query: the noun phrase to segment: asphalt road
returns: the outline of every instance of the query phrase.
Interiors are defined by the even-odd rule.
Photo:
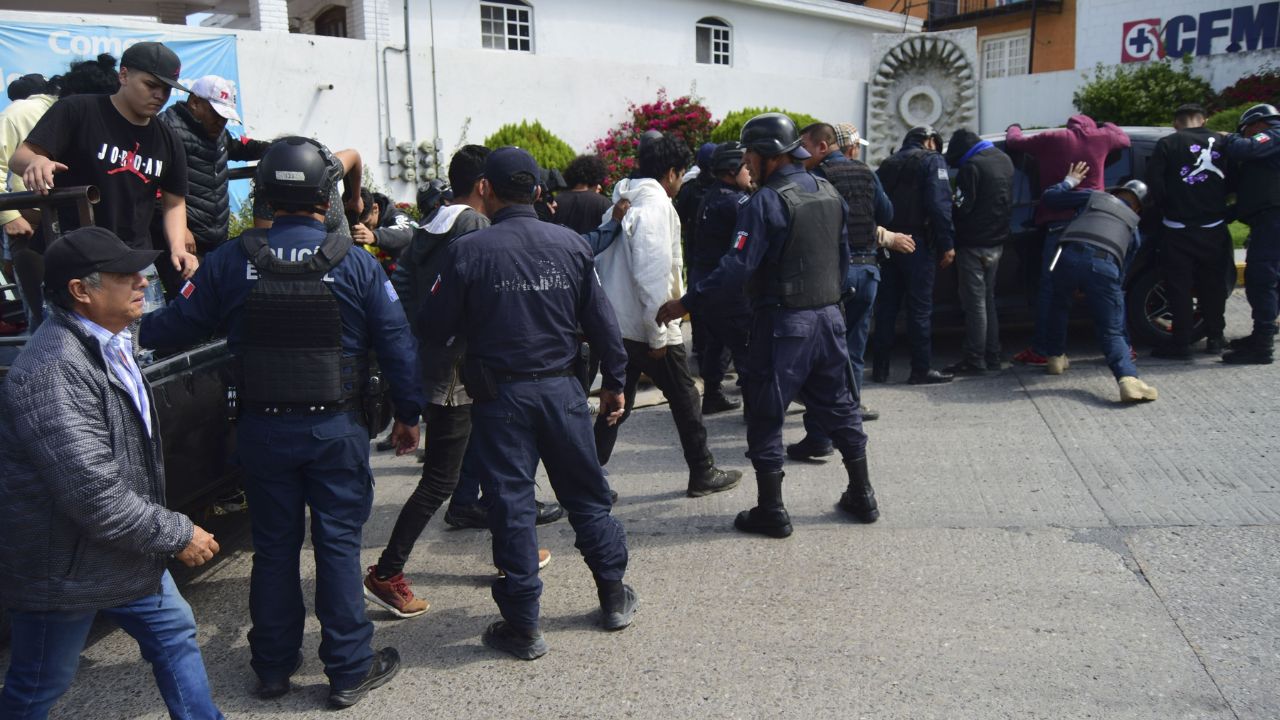
[[[846,479],[838,463],[789,465],[784,490],[797,532],[786,541],[743,536],[731,529],[732,514],[755,503],[751,477],[731,492],[694,500],[683,497],[686,474],[666,407],[639,409],[624,427],[610,468],[632,554],[629,578],[643,600],[634,626],[614,635],[596,629],[594,588],[565,521],[542,528],[540,538],[554,558],[544,571],[543,624],[552,651],[538,662],[524,663],[484,648],[479,633],[497,616],[487,589],[492,573],[487,532],[448,530],[434,518],[409,565],[410,579],[433,608],[419,619],[400,621],[373,609],[377,644],[397,645],[405,661],[399,677],[346,714],[363,718],[1106,718],[1280,718],[1280,491],[1276,450],[1280,373],[1276,367],[1225,367],[1208,355],[1188,363],[1140,359],[1142,375],[1160,389],[1159,402],[1121,407],[1114,382],[1085,332],[1072,340],[1072,370],[1057,378],[1026,367],[934,388],[868,384],[865,397],[883,416],[868,426],[870,467],[884,517],[872,527],[850,523],[833,508]],[[241,538],[221,564],[186,582],[217,700],[229,717],[327,718],[315,619],[307,623],[305,662],[291,694],[272,703],[254,700],[246,637],[250,555]],[[54,711],[58,718],[163,718],[164,709],[147,668],[129,637],[108,628],[85,650],[77,682]],[[365,561],[373,563],[420,471],[413,459],[376,456],[377,500],[365,537]],[[741,417],[728,414],[707,418],[712,447],[721,465],[748,470]],[[1229,305],[1229,337],[1247,332],[1248,310],[1239,291]],[[938,341],[939,366],[957,358],[958,338]],[[785,432],[790,442],[802,436],[799,415],[791,415]],[[1007,337],[1006,357],[1021,347],[1026,334]],[[905,357],[898,358],[895,380],[906,375]],[[304,555],[304,576],[314,578],[314,564]]]

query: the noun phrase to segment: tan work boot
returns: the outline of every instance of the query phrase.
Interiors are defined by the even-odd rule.
[[[1069,368],[1070,364],[1067,357],[1064,353],[1063,355],[1052,356],[1046,357],[1046,372],[1050,375],[1061,375]]]
[[[1125,376],[1118,380],[1121,398],[1121,402],[1143,402],[1156,400],[1158,395],[1157,389],[1149,385],[1137,377]]]

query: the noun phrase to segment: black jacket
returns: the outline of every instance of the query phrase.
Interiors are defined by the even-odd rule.
[[[1010,223],[1014,167],[1008,155],[986,142],[985,147],[977,148],[983,142],[977,134],[961,129],[954,134],[948,146],[945,158],[950,166],[958,169],[953,197],[953,220],[956,228],[956,247],[999,247],[1011,238]]]
[[[206,253],[226,241],[228,236],[229,211],[227,166],[228,160],[247,161],[260,159],[268,147],[266,142],[233,138],[225,129],[217,140],[209,138],[202,126],[189,111],[185,103],[178,102],[158,116],[176,132],[186,150],[188,173],[187,218],[188,228],[196,240],[198,253]]]
[[[1159,140],[1147,165],[1146,181],[1150,192],[1149,202],[1160,208],[1164,218],[1193,226],[1201,226],[1223,221],[1226,216],[1228,185],[1228,164],[1225,149],[1225,135],[1201,128],[1190,128],[1167,135]]]

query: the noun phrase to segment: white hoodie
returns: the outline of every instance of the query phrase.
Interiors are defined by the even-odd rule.
[[[621,236],[595,260],[601,283],[617,315],[622,338],[645,343],[652,349],[683,343],[679,319],[661,326],[654,322],[659,309],[666,301],[682,297],[685,293],[682,275],[681,230],[680,221],[671,199],[658,181],[650,178],[620,180],[614,187],[613,197],[615,203],[624,198],[632,202],[621,223]],[[602,221],[612,214],[611,208],[602,215]]]

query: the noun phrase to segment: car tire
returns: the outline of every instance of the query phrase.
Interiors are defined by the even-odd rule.
[[[1131,283],[1125,298],[1127,320],[1131,342],[1148,346],[1164,344],[1172,340],[1171,328],[1172,319],[1163,280],[1157,267],[1151,267]],[[1191,336],[1191,342],[1196,342],[1206,335],[1205,325],[1198,312],[1198,303],[1193,299],[1195,310],[1195,322]]]

